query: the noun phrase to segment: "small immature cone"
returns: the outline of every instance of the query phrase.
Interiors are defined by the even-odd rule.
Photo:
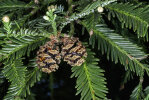
[[[103,7],[98,7],[97,9],[99,13],[102,13],[104,11]]]
[[[2,20],[4,22],[8,23],[10,20],[9,15],[8,17],[7,15],[3,17]]]
[[[91,37],[94,33],[92,28],[89,33],[89,34]]]
[[[53,5],[52,5],[48,7],[48,10],[55,11],[57,8],[56,4],[55,6]]]
[[[39,4],[39,1],[38,0],[34,0],[35,4]]]

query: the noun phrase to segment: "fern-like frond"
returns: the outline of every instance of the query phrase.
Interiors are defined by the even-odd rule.
[[[128,69],[132,71],[136,72],[136,74],[140,76],[141,74],[141,70],[145,69],[145,70],[149,76],[149,68],[145,65],[140,62],[140,60],[141,60],[147,57],[147,56],[142,50],[142,48],[131,42],[129,39],[125,38],[124,38],[120,35],[116,33],[114,33],[114,31],[106,27],[107,26],[103,24],[97,25],[97,27],[93,30],[94,32],[90,39],[90,43],[94,48],[95,44],[97,38],[98,44],[98,50],[99,48],[102,52],[102,54],[106,53],[107,54],[107,58],[109,59],[110,55],[113,62],[114,60],[116,64],[119,60],[121,64],[124,65],[126,70]],[[88,28],[86,24],[84,24],[87,28]]]
[[[13,60],[21,57],[25,55],[26,53],[29,57],[30,51],[31,51],[35,49],[45,42],[47,38],[43,37],[33,36],[35,37],[31,36],[28,36],[30,37],[22,37],[18,38],[20,37],[15,38],[13,37],[8,39],[7,43],[4,45],[3,46],[1,51],[0,49],[0,61],[5,60],[3,59],[8,59],[6,60],[12,62]]]
[[[56,14],[61,14],[59,13],[63,14],[64,10],[64,6],[60,5],[59,5],[55,11]]]
[[[9,10],[10,11],[20,9],[24,8],[22,9],[26,8],[29,9],[29,8],[33,8],[33,5],[28,5],[24,2],[19,0],[1,0],[0,3],[0,11],[4,11],[4,12]]]
[[[34,6],[34,9],[30,10],[32,11],[30,12],[29,13],[24,15],[21,17],[21,16],[17,18],[14,22],[11,23],[15,24],[13,23],[17,24],[18,28],[23,27],[21,26],[26,26],[27,20],[31,18],[30,17],[34,15],[35,13],[36,15],[36,11],[37,13],[40,8],[38,7],[35,8]]]
[[[117,0],[107,0],[103,1],[99,0],[97,1],[96,1],[91,4],[90,4],[83,9],[80,13],[76,14],[74,14],[67,19],[63,22],[60,24],[62,24],[60,28],[60,30],[66,25],[73,21],[83,17],[87,15],[89,15],[89,14],[94,12],[96,8],[100,6],[103,7],[107,5],[116,1]]]
[[[13,84],[21,85],[24,84],[25,80],[25,75],[26,67],[24,67],[21,59],[16,59],[18,60],[13,61],[13,63],[10,63],[6,61],[5,63],[4,61],[4,67],[3,71],[2,71],[4,75],[8,80],[9,81]]]
[[[149,100],[149,94],[143,99],[145,100]]]
[[[145,6],[144,8],[140,7],[141,4],[133,5],[135,4],[125,3],[113,3],[115,4],[110,4],[106,6],[106,7],[108,11],[108,18],[111,20],[112,19],[111,16],[115,17],[116,16],[119,20],[120,21],[122,22],[122,27],[126,26],[128,28],[133,28],[134,31],[137,31],[138,37],[145,37],[145,35],[148,41],[148,37],[149,21],[149,16],[148,18],[149,12],[149,6]]]
[[[143,83],[144,69],[143,71],[142,69],[140,78],[139,83],[132,92],[132,94],[130,96],[130,100],[142,100],[144,98],[143,87],[142,85]]]
[[[18,76],[23,78],[22,82],[24,81],[23,85],[22,83],[19,83],[19,82],[16,84],[12,82],[9,88],[8,89],[7,95],[4,97],[4,100],[15,100],[15,98],[19,97],[23,98],[26,97],[26,93],[28,93],[30,96],[30,87],[32,87],[36,82],[40,80],[41,76],[41,72],[37,66],[38,65],[34,62],[36,61],[31,61],[29,67],[32,67],[28,69],[28,72],[27,70],[25,74],[22,70],[19,70],[19,74],[23,74],[23,77],[22,75]],[[12,79],[13,76],[14,78],[13,74],[10,73],[9,75],[13,75],[9,78]],[[19,86],[18,83],[20,84]],[[15,73],[14,71],[13,73]]]
[[[0,45],[4,44],[5,42],[4,37],[5,37],[7,36],[1,33],[0,34]]]
[[[144,89],[145,93],[145,94],[149,94],[149,86],[148,86]]]
[[[149,86],[148,86],[144,89],[145,95],[145,96],[144,100],[149,100]]]
[[[50,36],[48,32],[47,34],[45,33],[39,32],[38,30],[26,29],[22,29],[22,28],[18,31],[14,31],[8,36],[11,37],[19,37],[32,36],[40,36],[49,37]],[[4,35],[5,35],[5,34],[4,33]]]
[[[21,89],[25,84],[25,79],[26,67],[23,66],[23,63],[21,59],[16,59],[18,60],[13,61],[13,63],[10,63],[6,61],[4,64],[5,65],[3,71],[2,71],[4,75],[8,80],[9,82],[10,80],[11,84],[9,88],[7,93],[8,93],[4,98],[4,100],[13,100],[15,97],[16,96],[20,94],[21,90]]]
[[[37,29],[42,30],[40,29],[45,30],[45,29],[48,30],[50,33],[50,30],[46,28],[50,28],[49,27],[53,28],[51,27],[51,23],[45,20],[43,20],[43,17],[39,17],[39,18],[34,19],[26,23],[27,26]],[[52,29],[51,29],[51,30],[52,30]]]
[[[142,84],[138,84],[140,85],[137,85],[130,96],[130,100],[142,100],[142,99],[144,96],[142,89]]]
[[[30,93],[30,87],[34,86],[34,84],[38,81],[40,81],[41,76],[41,72],[37,66],[36,60],[31,60],[33,61],[30,61],[29,67],[31,67],[31,69],[28,69],[27,74],[26,72],[25,85],[22,89],[22,91],[20,95],[24,97],[26,97],[27,93],[26,95],[27,92],[30,96],[31,91]]]
[[[88,56],[88,58],[87,58],[85,63],[81,66],[73,67],[72,68],[73,75],[72,73],[71,77],[77,77],[76,87],[77,91],[76,95],[81,94],[81,99],[79,100],[97,100],[104,99],[106,98],[106,94],[108,89],[106,88],[106,84],[103,72],[105,71],[103,70],[97,65],[99,60],[100,59],[94,58],[94,56],[95,54],[89,50],[87,50]]]
[[[21,89],[17,84],[11,84],[8,89],[7,95],[2,99],[5,100],[15,100],[15,97],[17,97]]]

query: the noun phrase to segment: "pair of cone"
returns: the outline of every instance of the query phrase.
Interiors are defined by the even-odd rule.
[[[55,71],[59,68],[58,64],[60,64],[61,60],[61,58],[69,64],[69,65],[74,66],[78,66],[83,65],[81,64],[85,62],[85,59],[83,59],[87,57],[87,53],[85,48],[79,40],[79,39],[74,37],[70,37],[67,35],[63,36],[65,37],[60,37],[60,41],[56,36],[51,35],[50,39],[52,39],[44,45],[40,47],[39,51],[37,53],[37,62],[39,69],[40,67],[42,71],[46,73],[50,73]]]

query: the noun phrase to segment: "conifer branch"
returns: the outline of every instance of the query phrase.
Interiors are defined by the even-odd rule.
[[[138,37],[146,37],[147,41],[148,40],[148,36],[149,22],[148,16],[149,12],[149,6],[144,6],[146,7],[142,8],[140,3],[136,5],[128,3],[113,3],[115,4],[110,4],[104,7],[106,7],[108,11],[108,17],[110,21],[112,19],[111,16],[119,18],[117,19],[122,22],[122,27],[130,28],[131,30],[131,28],[135,31],[137,31]]]
[[[103,72],[105,71],[103,70],[98,66],[97,65],[98,63],[96,62],[100,60],[96,58],[94,58],[94,56],[95,54],[88,49],[87,51],[88,53],[88,58],[87,58],[85,63],[81,66],[72,67],[72,72],[74,73],[70,76],[73,77],[77,77],[76,87],[77,91],[76,95],[81,94],[81,100],[93,100],[106,99],[106,94],[108,89],[106,88],[106,84]]]

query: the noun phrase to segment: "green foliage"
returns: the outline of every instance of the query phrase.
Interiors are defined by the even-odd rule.
[[[144,89],[145,93],[145,94],[149,94],[149,86],[148,86]]]
[[[147,95],[147,97],[143,100],[148,100],[149,99],[149,95]]]
[[[98,49],[100,49],[103,55],[105,52],[107,55],[107,59],[109,59],[111,55],[111,60],[115,62],[115,63],[119,63],[117,62],[120,61],[120,63],[124,65],[126,70],[130,70],[136,72],[137,75],[141,75],[141,70],[145,69],[148,75],[149,75],[149,68],[140,62],[141,59],[146,57],[146,54],[142,51],[140,47],[133,43],[129,40],[116,33],[114,33],[114,31],[108,28],[103,24],[99,24],[101,25],[96,25],[96,29],[94,29],[94,33],[92,37],[91,35],[90,41],[90,45],[91,43],[94,49],[95,43],[95,38],[97,38],[98,44]],[[84,25],[87,27],[85,23]]]
[[[32,60],[28,66],[31,67],[30,69],[26,70],[26,67],[22,66],[22,64],[21,60],[17,60],[17,61],[11,64],[11,66],[8,66],[10,65],[5,66],[3,72],[6,77],[11,81],[11,84],[8,90],[7,94],[4,98],[4,100],[15,100],[19,97],[22,98],[26,97],[27,94],[31,95],[30,88],[30,87],[34,86],[35,83],[40,80],[41,76],[41,73],[37,67],[37,63],[36,65],[35,60]]]
[[[57,30],[56,21],[55,23],[56,17],[58,15],[54,14],[55,9],[56,11],[56,6],[49,6],[49,8],[47,12],[46,13],[47,16],[44,16],[43,18],[51,23],[53,30],[53,32],[56,36],[57,32]]]
[[[76,86],[77,91],[76,95],[81,94],[81,100],[95,100],[104,99],[106,98],[106,94],[108,89],[107,89],[105,80],[107,80],[104,77],[104,73],[103,75],[104,70],[99,67],[98,64],[99,59],[95,58],[95,53],[94,53],[89,50],[87,50],[88,56],[85,63],[81,66],[77,67],[72,67],[72,71],[73,73],[71,77],[77,77]]]
[[[4,76],[11,82],[11,84],[8,90],[8,94],[4,97],[4,100],[9,100],[14,99],[14,97],[20,94],[21,90],[21,89],[24,85],[25,83],[25,79],[26,67],[24,67],[21,59],[16,59],[18,60],[13,61],[13,63],[10,63],[6,61],[4,64],[5,64],[3,71]]]
[[[13,63],[10,63],[6,61],[5,63],[4,61],[4,66],[5,64],[3,71],[4,76],[12,82],[12,84],[21,85],[23,85],[25,81],[25,77],[24,79],[25,75],[26,68],[24,67],[22,62],[21,59],[16,59],[18,60],[13,61]]]
[[[112,20],[111,16],[115,17],[115,16],[120,20],[118,21],[122,22],[122,27],[126,26],[128,28],[133,28],[133,31],[137,31],[138,37],[145,37],[145,35],[148,41],[148,37],[149,21],[148,17],[149,11],[149,6],[142,7],[141,3],[137,4],[137,5],[129,3],[116,3],[114,4],[110,4],[106,6],[106,7],[108,11],[108,16],[109,20]]]
[[[141,71],[140,82],[139,83],[132,92],[132,94],[130,96],[130,100],[140,100],[144,98],[143,87],[142,85],[143,81],[144,71],[143,70]]]
[[[30,36],[34,38],[35,37],[47,37],[47,39],[50,35],[47,33],[48,34],[43,33],[38,30],[26,29],[22,29],[22,27],[19,31],[15,31],[11,32],[14,34],[10,34],[9,37],[15,37],[15,38],[19,37],[23,37]]]
[[[142,88],[142,84],[140,84],[136,86],[132,93],[130,97],[130,100],[141,100],[143,96]]]
[[[0,33],[0,45],[4,44],[5,42],[4,37],[7,37],[5,35]]]
[[[11,23],[7,22],[3,22],[4,24],[4,28],[7,33],[7,37],[10,33],[11,35],[12,30],[11,29]]]
[[[2,50],[0,50],[0,61],[7,59],[8,62],[9,60],[9,63],[13,61],[15,59],[17,59],[25,55],[26,53],[29,57],[31,51],[34,50],[46,41],[46,38],[44,37],[37,37],[39,36],[32,37],[27,36],[25,37],[16,37],[18,38],[13,37],[9,38],[5,44],[5,46],[4,44]]]
[[[16,84],[11,84],[9,87],[7,94],[4,98],[3,100],[15,100],[15,99],[18,95],[21,89],[20,90],[20,86],[19,88]]]
[[[10,11],[12,10],[16,10],[22,8],[31,8],[34,6],[27,5],[25,2],[17,0],[1,0],[0,5],[0,11],[5,11],[6,9]]]
[[[27,70],[29,71],[26,72],[25,83],[24,88],[23,86],[22,91],[20,95],[24,97],[26,97],[27,94],[31,95],[29,94],[31,94],[30,89],[30,87],[34,86],[34,85],[38,80],[39,82],[42,74],[41,73],[41,72],[37,66],[36,61],[35,60],[31,60],[29,65],[28,66],[32,68]]]
[[[149,86],[147,86],[144,90],[146,97],[145,96],[144,100],[148,100],[149,98]]]
[[[9,13],[10,16],[14,15],[16,12],[15,11],[19,12],[17,13],[23,13],[20,11],[23,11],[25,9],[29,9],[34,7],[34,5],[32,3],[28,4],[25,3],[25,2],[18,0],[1,0],[0,3],[0,18],[4,15]]]
[[[102,1],[98,0],[86,6],[80,13],[76,14],[75,13],[73,14],[67,19],[63,22],[62,23],[61,28],[60,26],[60,31],[63,27],[64,29],[64,25],[65,26],[71,22],[78,19],[88,15],[91,13],[92,13],[96,10],[94,9],[98,9],[96,8],[100,6],[103,7],[104,7],[104,6],[116,1],[117,0],[108,0]]]

